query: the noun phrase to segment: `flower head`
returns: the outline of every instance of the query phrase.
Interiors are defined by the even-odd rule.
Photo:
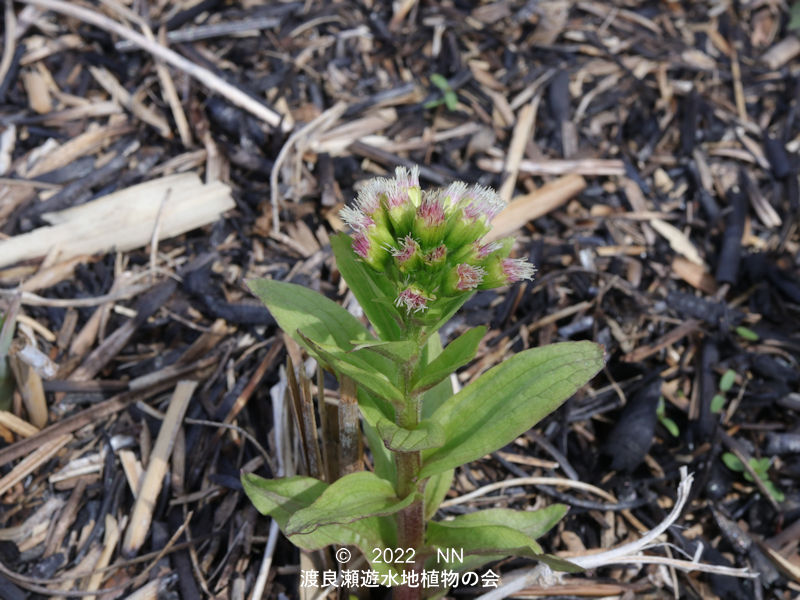
[[[447,257],[447,246],[444,244],[440,244],[424,256],[424,263],[430,267],[437,268],[445,264],[445,261]]]
[[[454,221],[449,229],[446,241],[460,246],[478,240],[491,230],[491,220],[504,208],[504,202],[492,189],[476,185],[464,191],[454,203]]]
[[[429,301],[433,298],[427,297],[425,293],[419,286],[411,285],[399,293],[395,301],[396,306],[405,308],[408,313],[414,313],[425,310],[428,306]]]
[[[430,247],[439,243],[444,236],[448,216],[446,210],[446,198],[440,194],[434,193],[427,193],[422,196],[421,202],[416,211],[416,215],[413,226],[414,234],[419,238],[423,245]]]
[[[419,185],[419,169],[415,166],[409,171],[402,167],[398,167],[395,172],[395,179],[387,180],[385,197],[386,209],[390,220],[396,234],[405,235],[410,229],[415,216],[415,212],[420,202],[421,192]]]
[[[486,264],[486,277],[479,287],[479,289],[490,289],[518,282],[524,280],[531,280],[536,270],[534,266],[525,259],[511,258],[496,255],[491,257]]]
[[[392,242],[391,235],[387,232],[385,228],[372,224],[356,231],[352,239],[352,247],[353,251],[375,270],[382,270],[384,267],[389,256],[389,251],[386,246]]]
[[[341,210],[340,215],[342,219],[349,227],[355,231],[362,231],[375,224],[374,220],[369,215],[354,207],[346,207]]]
[[[342,219],[352,228],[352,248],[356,255],[374,270],[379,271],[393,284],[395,290],[394,305],[404,309],[407,315],[422,313],[433,315],[438,314],[434,309],[447,299],[470,293],[477,289],[488,289],[532,278],[535,270],[527,260],[508,258],[515,239],[511,238],[488,242],[482,238],[490,231],[492,219],[503,209],[504,203],[494,191],[486,187],[456,182],[443,189],[422,191],[419,182],[419,169],[398,167],[393,179],[383,178],[375,179],[362,186],[354,207],[342,209]]]
[[[396,266],[403,273],[408,273],[418,268],[422,262],[422,257],[420,249],[420,245],[411,235],[406,235],[400,242],[399,247],[392,248],[391,252],[394,257]]]
[[[443,284],[443,292],[447,295],[457,295],[458,293],[471,291],[477,288],[486,274],[486,270],[480,266],[464,263],[460,263],[449,270],[445,277]]]

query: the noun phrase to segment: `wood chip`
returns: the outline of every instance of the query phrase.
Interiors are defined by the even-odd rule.
[[[540,217],[564,204],[571,198],[580,193],[586,186],[585,180],[579,175],[567,175],[548,183],[535,191],[528,194],[516,197],[493,221],[493,228],[486,237],[487,241],[497,240],[512,233],[529,221]]]
[[[674,226],[667,222],[660,219],[651,219],[649,222],[652,227],[668,241],[673,249],[690,261],[705,268],[705,264],[696,248],[689,238],[682,232]]]
[[[43,257],[55,246],[59,247],[61,260],[67,260],[77,256],[114,250],[125,251],[149,244],[162,202],[166,196],[160,217],[159,240],[163,240],[205,225],[218,219],[221,214],[234,206],[229,187],[219,181],[204,185],[196,174],[186,173],[165,177],[137,185],[76,207],[44,215],[51,225],[0,242],[0,267],[24,260]]]

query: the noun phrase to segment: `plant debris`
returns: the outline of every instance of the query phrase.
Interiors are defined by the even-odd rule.
[[[491,325],[475,360],[457,375],[462,386],[515,351],[556,341],[590,339],[606,346],[607,368],[560,410],[500,452],[459,469],[438,519],[475,509],[567,503],[571,512],[542,545],[563,559],[630,542],[670,514],[683,465],[695,476],[681,519],[649,553],[691,561],[702,544],[700,562],[755,570],[758,580],[676,571],[667,565],[604,566],[550,588],[532,582],[518,593],[706,598],[791,597],[799,592],[800,464],[798,455],[800,345],[799,36],[786,3],[581,1],[256,3],[23,0],[5,4],[0,81],[0,380],[0,597],[12,600],[56,595],[111,598],[312,598],[322,590],[299,587],[301,570],[337,568],[329,552],[299,553],[243,498],[240,471],[272,476],[308,471],[319,425],[325,437],[336,433],[338,404],[352,410],[352,392],[317,372],[244,285],[246,280],[265,277],[309,286],[361,314],[333,263],[329,235],[344,228],[337,213],[367,179],[416,164],[427,187],[459,180],[493,187],[510,205],[496,218],[494,236],[516,235],[514,254],[537,265],[536,280],[475,295],[442,331],[448,342],[472,325]],[[491,565],[499,575],[535,568],[531,560],[513,559]],[[356,465],[350,410],[345,468]],[[451,590],[453,597],[490,591],[468,586]],[[115,198],[121,203],[104,214],[95,209]],[[321,448],[323,464],[337,449]]]

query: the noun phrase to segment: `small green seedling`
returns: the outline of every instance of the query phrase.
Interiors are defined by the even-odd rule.
[[[724,407],[726,400],[725,394],[730,391],[735,381],[736,374],[733,370],[729,369],[723,374],[719,384],[719,393],[714,395],[712,399],[710,409],[712,413],[720,413]]]
[[[748,341],[754,342],[758,342],[760,338],[758,334],[754,331],[746,327],[742,326],[737,326],[735,329],[736,334],[742,338]]]
[[[791,5],[790,21],[788,25],[788,28],[795,31],[800,30],[800,2],[796,1]]]
[[[7,358],[12,343],[15,326],[16,317],[19,307],[19,299],[17,298],[5,314],[0,313],[0,410],[9,410],[11,406],[15,387],[10,365]]]
[[[430,80],[442,93],[442,97],[428,102],[424,106],[424,108],[428,109],[437,107],[443,104],[451,111],[455,111],[458,103],[458,99],[456,94],[445,77],[437,73],[435,73],[430,76]]]
[[[760,458],[752,458],[748,461],[750,466],[763,483],[765,488],[776,502],[783,502],[785,498],[783,492],[778,489],[773,482],[769,479],[768,472],[770,466],[771,460],[766,457]],[[750,473],[746,470],[744,465],[740,459],[733,453],[727,452],[721,455],[723,462],[729,469],[743,474],[744,479],[750,482],[754,482]]]
[[[676,438],[680,436],[680,429],[674,420],[666,416],[665,407],[665,401],[663,395],[659,400],[656,413],[659,421],[672,436]]]

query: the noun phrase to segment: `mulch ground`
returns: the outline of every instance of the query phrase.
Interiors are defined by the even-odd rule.
[[[221,0],[159,2],[23,0],[6,2],[0,82],[0,309],[7,317],[0,364],[0,597],[205,598],[318,597],[326,592],[299,588],[299,570],[332,558],[301,555],[250,506],[237,479],[242,468],[266,475],[303,468],[286,387],[335,402],[339,393],[333,378],[286,380],[287,356],[300,366],[304,358],[244,286],[248,278],[267,277],[308,285],[357,311],[333,263],[328,236],[343,227],[337,213],[366,179],[419,163],[423,187],[459,180],[492,186],[515,207],[498,224],[517,236],[516,256],[527,256],[539,268],[535,282],[476,295],[442,333],[450,340],[470,325],[490,324],[477,359],[458,376],[462,385],[515,351],[560,340],[595,339],[607,348],[608,365],[592,383],[516,443],[459,471],[440,518],[479,506],[531,507],[558,500],[572,506],[568,517],[542,544],[562,556],[627,542],[665,517],[673,503],[682,465],[696,474],[692,500],[655,553],[685,559],[703,545],[702,562],[748,568],[761,574],[756,581],[674,570],[664,566],[605,568],[523,596],[790,598],[800,593],[800,429],[800,295],[798,174],[800,45],[785,2],[598,1],[396,2],[228,2]],[[515,558],[492,566],[499,574],[533,565]],[[561,485],[528,486],[529,477],[561,478]],[[473,596],[485,590],[462,586],[452,596]],[[153,46],[175,51],[154,60]],[[502,490],[481,488],[514,478]],[[329,408],[317,412],[324,428]],[[94,199],[111,196],[104,210]]]

